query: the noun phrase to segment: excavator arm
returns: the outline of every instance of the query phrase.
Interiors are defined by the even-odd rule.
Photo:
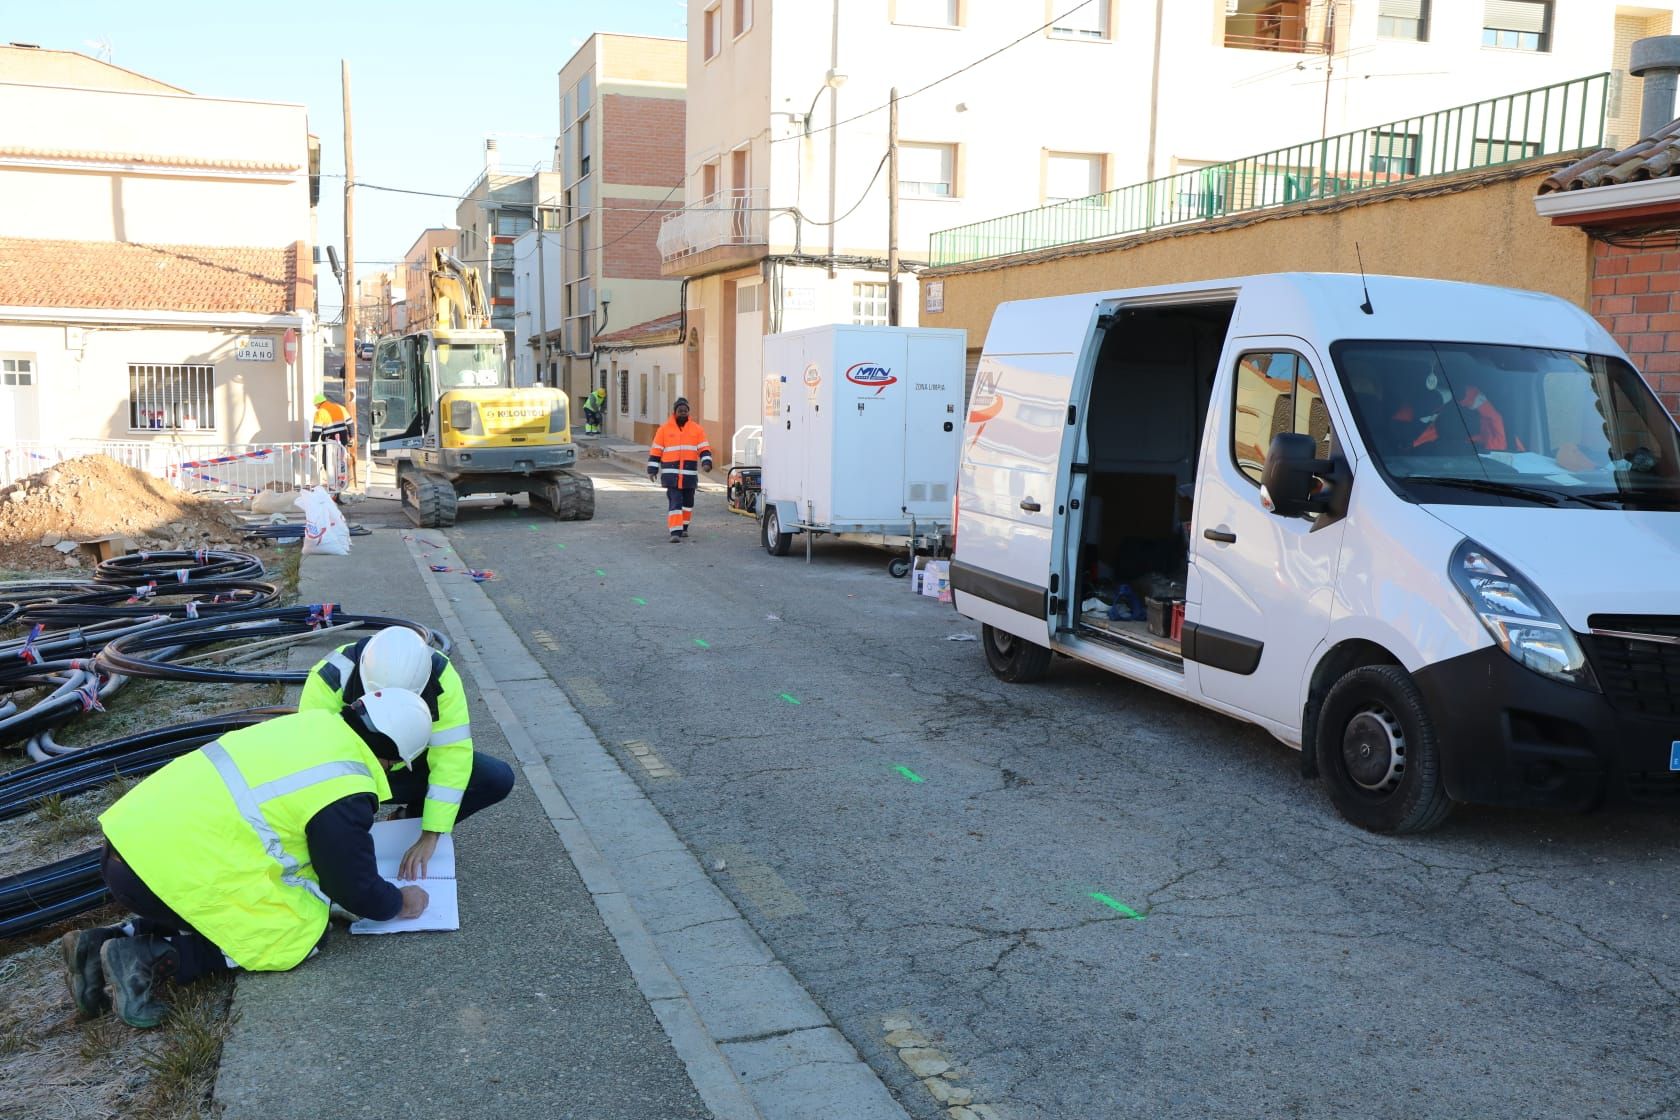
[[[491,317],[481,280],[476,270],[467,268],[445,249],[434,249],[429,275],[434,311],[434,326],[439,329],[479,330],[491,328]]]

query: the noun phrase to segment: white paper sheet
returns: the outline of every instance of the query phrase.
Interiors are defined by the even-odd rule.
[[[460,929],[453,839],[448,835],[441,836],[423,880],[404,880],[397,878],[402,856],[419,837],[422,823],[418,818],[377,822],[372,828],[376,861],[380,875],[395,886],[418,885],[428,893],[428,903],[424,912],[416,918],[381,921],[362,919],[350,924],[352,934],[377,934],[422,931],[444,931]]]

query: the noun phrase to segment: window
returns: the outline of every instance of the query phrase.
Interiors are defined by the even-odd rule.
[[[577,222],[575,238],[576,262],[574,276],[579,277],[586,277],[590,274],[589,257],[591,230],[592,223],[590,218],[586,217]]]
[[[648,415],[649,375],[645,372],[638,374],[638,415],[645,419]]]
[[[718,160],[703,164],[701,182],[701,198],[710,199],[719,192],[720,166]]]
[[[215,427],[214,404],[214,367],[207,365],[172,365],[130,364],[129,369],[130,391],[130,429],[135,430],[159,429],[166,430],[211,429]]]
[[[34,370],[32,358],[15,357],[0,359],[0,387],[26,387],[34,384]]]
[[[1323,51],[1323,44],[1309,38],[1309,26],[1306,0],[1225,0],[1224,46],[1232,48],[1302,53]]]
[[[721,25],[721,7],[714,5],[703,12],[703,59],[709,61],[717,56],[721,49],[722,30]]]
[[[512,300],[515,296],[515,274],[510,270],[496,270],[493,274],[493,298]]]
[[[1429,0],[1378,0],[1378,34],[1380,38],[1398,40],[1423,42],[1428,40]]]
[[[743,35],[751,28],[753,16],[752,0],[732,0],[733,12],[733,31],[735,38]]]
[[[1085,198],[1103,193],[1104,156],[1095,154],[1048,152],[1046,162],[1044,197],[1045,203],[1056,203]]]
[[[502,209],[495,214],[495,231],[497,236],[518,236],[530,230],[534,224],[531,215]]]
[[[901,24],[941,27],[957,27],[959,17],[958,0],[892,0],[892,21]]]
[[[955,164],[955,146],[950,144],[905,143],[900,145],[899,158],[899,183],[901,195],[909,197],[950,197],[954,195],[953,169]]]
[[[888,321],[888,303],[887,284],[883,282],[855,282],[853,286],[852,309],[852,323],[859,325],[886,325]]]
[[[578,150],[578,174],[580,178],[587,176],[590,172],[592,152],[592,142],[589,116],[583,116],[577,123],[576,127]]]
[[[618,372],[617,382],[618,410],[621,415],[629,415],[629,371],[621,368]]]
[[[1088,4],[1057,18],[1050,30],[1051,36],[1100,41],[1110,38],[1110,0],[1093,0]],[[1071,7],[1063,0],[1053,0],[1053,6],[1059,8]]]
[[[1482,42],[1485,47],[1544,52],[1550,50],[1552,6],[1551,0],[1485,0],[1484,28]]]
[[[1236,380],[1232,454],[1239,469],[1257,485],[1262,481],[1265,458],[1274,437],[1289,432],[1311,435],[1317,445],[1319,458],[1329,458],[1331,435],[1329,412],[1313,369],[1306,360],[1291,352],[1248,353],[1239,359]]]
[[[1472,155],[1472,166],[1484,166],[1516,161],[1531,158],[1540,154],[1540,144],[1532,142],[1502,139],[1477,139],[1473,142]]]
[[[1370,134],[1369,170],[1375,173],[1399,175],[1416,175],[1418,168],[1418,138],[1417,134],[1377,131]]]

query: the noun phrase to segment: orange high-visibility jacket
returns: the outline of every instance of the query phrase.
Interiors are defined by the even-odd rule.
[[[674,418],[668,419],[657,432],[650,448],[647,466],[650,471],[658,470],[660,484],[666,487],[687,487],[697,485],[700,466],[710,471],[712,464],[712,453],[703,429],[697,421],[691,417],[685,426],[679,426]]]
[[[346,440],[348,435],[350,417],[348,410],[337,402],[329,400],[317,406],[314,414],[312,438],[316,440],[328,439]]]

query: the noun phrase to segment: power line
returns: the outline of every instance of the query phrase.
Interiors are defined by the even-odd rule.
[[[1023,35],[962,67],[897,98],[900,103],[927,91],[964,73],[971,70],[1056,26],[1073,14],[1090,5],[1096,0],[1081,0],[1077,4]],[[842,126],[886,110],[892,105],[890,101],[870,109],[827,125],[794,135],[770,139],[771,144],[800,139],[826,131],[837,129]]]

